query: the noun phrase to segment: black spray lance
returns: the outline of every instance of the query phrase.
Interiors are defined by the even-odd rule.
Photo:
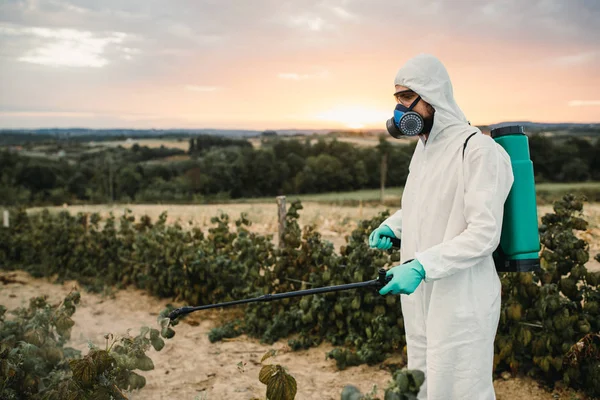
[[[265,302],[287,298],[339,291],[369,287],[375,288],[378,290],[384,287],[391,279],[391,276],[386,278],[386,270],[382,268],[378,270],[378,278],[368,281],[332,286],[302,290],[276,294],[268,294],[253,298],[200,306],[185,306],[174,310],[169,313],[168,318],[172,320],[196,311],[204,310],[214,308],[231,306],[256,302]],[[399,248],[400,246],[400,239],[390,237],[393,246]]]

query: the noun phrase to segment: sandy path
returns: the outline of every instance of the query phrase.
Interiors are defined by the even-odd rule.
[[[182,322],[175,328],[177,333],[173,339],[167,340],[165,348],[159,353],[151,349],[148,354],[155,363],[154,371],[141,372],[147,379],[147,385],[142,391],[131,394],[130,399],[141,399],[154,400],[165,399],[192,400],[196,398],[204,400],[226,399],[231,400],[248,400],[254,397],[264,398],[265,386],[258,381],[261,356],[270,349],[284,349],[287,341],[283,340],[271,346],[261,344],[256,340],[243,336],[227,342],[210,343],[207,334],[225,315],[221,310],[210,313],[195,315],[197,326]],[[74,316],[75,324],[69,345],[87,353],[88,339],[99,346],[106,342],[102,336],[107,333],[122,334],[131,329],[134,336],[142,325],[157,327],[157,314],[167,304],[168,300],[160,300],[133,289],[115,292],[114,296],[102,296],[82,291],[82,300]],[[339,399],[342,388],[351,383],[367,393],[375,383],[379,388],[378,394],[382,397],[391,375],[377,366],[360,366],[337,372],[334,360],[326,360],[325,354],[333,347],[325,344],[306,351],[280,353],[272,362],[283,364],[296,379],[298,386],[297,400],[320,400]],[[10,309],[27,305],[29,298],[40,295],[47,295],[51,301],[59,302],[77,283],[71,282],[60,285],[41,279],[32,278],[25,272],[1,273],[24,283],[0,284],[0,303]],[[570,395],[546,392],[530,379],[496,380],[497,399],[502,400],[533,400],[578,399]],[[245,364],[243,372],[236,365],[241,362]]]

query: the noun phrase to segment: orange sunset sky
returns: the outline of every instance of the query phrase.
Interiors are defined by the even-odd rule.
[[[490,1],[304,0],[1,0],[0,5],[0,128],[77,127],[102,128],[157,128],[304,129],[383,128],[395,105],[392,95],[394,74],[405,60],[423,51],[439,57],[449,70],[458,103],[473,124],[489,124],[506,121],[565,122],[600,122],[600,0]]]

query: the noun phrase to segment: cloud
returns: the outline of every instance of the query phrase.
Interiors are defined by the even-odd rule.
[[[190,85],[186,85],[185,87],[184,85],[184,89],[188,91],[199,92],[213,92],[219,90],[219,88],[214,86],[206,86]]]
[[[207,100],[216,110],[224,103],[232,81],[239,90],[255,90],[259,85],[265,94],[254,106],[270,109],[275,97],[270,91],[288,87],[312,86],[302,96],[318,96],[319,108],[331,101],[332,107],[349,94],[340,95],[336,89],[344,91],[349,80],[359,79],[366,101],[375,101],[377,88],[386,85],[384,78],[410,55],[423,51],[435,54],[446,63],[452,76],[456,75],[464,98],[472,86],[489,75],[491,86],[497,81],[514,82],[513,71],[536,87],[553,79],[557,87],[580,88],[567,110],[576,114],[591,114],[600,109],[594,99],[594,74],[600,64],[600,30],[597,22],[600,17],[600,2],[592,0],[479,1],[427,0],[401,3],[393,0],[305,0],[301,2],[268,0],[243,1],[235,0],[183,0],[168,8],[162,0],[0,0],[0,106],[28,110],[53,111],[58,105],[66,111],[78,111],[82,93],[90,93],[89,110],[95,112],[118,107],[118,113],[148,112],[167,95],[179,110],[195,109],[197,102]],[[398,29],[410,36],[410,40],[399,40]],[[333,113],[339,120],[352,118]],[[49,117],[41,119],[53,122],[59,119]],[[52,64],[60,68],[40,67]],[[28,118],[12,118],[20,122]]]
[[[312,74],[308,74],[288,73],[290,72],[284,73],[280,73],[278,74],[278,78],[288,80],[299,80],[316,79],[320,79],[325,78],[329,75],[328,71],[320,71],[320,72]]]
[[[598,52],[594,51],[589,51],[570,55],[559,57],[553,60],[553,64],[558,66],[569,67],[589,63],[593,61],[597,58]]]
[[[219,34],[201,33],[192,28],[188,25],[184,23],[178,22],[171,22],[166,25],[166,32],[175,37],[179,39],[184,39],[203,44],[210,44],[217,43],[223,40],[226,36]]]
[[[53,28],[14,26],[0,23],[0,35],[26,37],[33,40],[33,46],[17,58],[19,61],[57,67],[82,67],[101,68],[110,63],[105,53],[109,45],[119,45],[127,39],[128,35],[122,32],[111,32],[103,34],[80,30],[64,28]],[[127,47],[119,47],[125,58],[130,60],[139,50]]]
[[[340,18],[346,20],[357,20],[358,18],[356,15],[350,12],[346,9],[342,7],[336,6],[334,6],[330,8],[333,13]]]
[[[126,60],[130,60],[133,59],[133,56],[138,54],[141,52],[140,50],[136,48],[122,47],[121,50],[123,54],[123,56]]]
[[[81,14],[85,14],[90,12],[90,10],[86,8],[82,7],[69,3],[65,2],[65,3],[54,1],[49,1],[49,3],[64,7],[67,10],[76,13]]]
[[[289,22],[291,26],[300,28],[314,32],[319,32],[325,30],[331,29],[333,26],[322,18],[318,16],[301,15],[299,16],[294,16],[289,19]]]
[[[600,106],[600,100],[573,100],[568,103],[568,105],[571,107],[592,106]]]

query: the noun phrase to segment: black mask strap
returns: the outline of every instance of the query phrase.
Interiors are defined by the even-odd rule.
[[[421,98],[419,95],[413,102],[408,109],[408,110],[412,110],[421,99]]]

